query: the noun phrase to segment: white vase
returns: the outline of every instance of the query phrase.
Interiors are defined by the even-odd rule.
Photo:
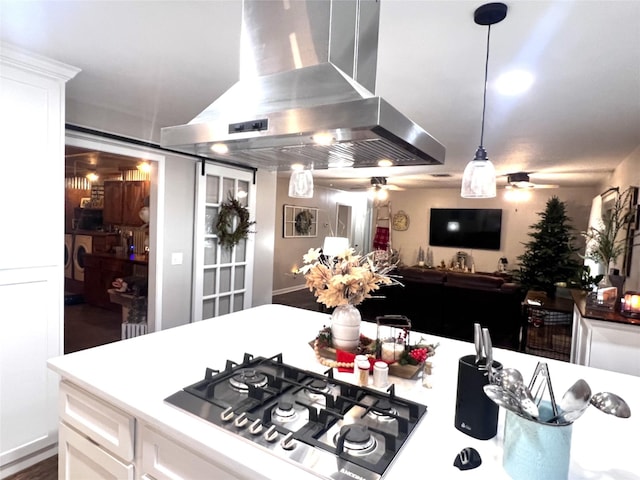
[[[357,348],[359,344],[361,317],[359,310],[351,304],[337,306],[331,316],[331,325],[332,343],[334,348],[350,352],[354,352]]]

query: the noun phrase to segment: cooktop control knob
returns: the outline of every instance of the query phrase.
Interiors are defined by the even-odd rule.
[[[289,432],[281,441],[280,443],[281,447],[285,450],[292,450],[295,448],[296,444],[295,440],[293,437],[293,432]]]
[[[245,426],[248,422],[248,420],[246,412],[242,412],[236,419],[234,423],[236,427],[241,428]]]
[[[275,425],[273,425],[268,428],[264,434],[264,438],[269,442],[273,442],[277,439],[278,435],[278,432]]]
[[[250,433],[254,435],[258,435],[263,429],[263,427],[260,419],[256,419],[249,427],[248,429]]]
[[[220,415],[221,420],[225,422],[229,422],[233,419],[234,415],[234,413],[232,407],[229,407],[223,411]]]

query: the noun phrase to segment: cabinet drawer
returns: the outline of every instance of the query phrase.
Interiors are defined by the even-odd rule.
[[[91,480],[109,480],[113,479],[124,480],[134,480],[134,465],[126,464],[114,457],[94,443],[64,424],[59,425],[59,458],[58,479],[63,480],[76,480],[80,479]]]
[[[134,436],[135,418],[64,381],[60,384],[59,407],[59,414],[62,421],[74,427],[95,442],[125,461],[132,461],[134,456]]]
[[[142,461],[140,466],[141,478],[145,479],[150,478],[157,480],[173,480],[178,478],[188,480],[210,479],[223,480],[236,480],[240,478],[231,472],[190,450],[186,447],[162,435],[150,428],[143,425],[140,429],[142,451],[141,455]]]

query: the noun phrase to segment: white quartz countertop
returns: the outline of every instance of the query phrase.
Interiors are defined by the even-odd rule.
[[[311,479],[316,477],[204,421],[163,402],[164,398],[203,378],[206,367],[223,370],[227,359],[240,363],[245,352],[266,358],[282,352],[284,363],[321,373],[327,369],[317,361],[308,343],[329,320],[329,315],[280,305],[265,305],[240,312],[82,351],[51,359],[48,366],[62,377],[125,411],[189,447],[220,462],[237,472],[239,478],[282,478]],[[498,435],[489,441],[476,440],[455,429],[454,424],[458,358],[476,352],[470,343],[424,335],[430,343],[440,342],[434,360],[433,389],[424,388],[418,379],[408,380],[392,377],[398,395],[427,405],[427,413],[386,474],[385,480],[404,480],[408,478],[469,479],[509,479],[502,467],[502,437],[504,410],[500,409]],[[611,391],[623,397],[631,407],[631,419],[622,419],[607,415],[591,406],[574,424],[569,479],[640,480],[640,456],[638,452],[638,439],[640,435],[640,378],[495,348],[494,358],[505,366],[520,369],[528,383],[538,361],[547,362],[557,401],[578,378],[586,380],[594,392]],[[483,464],[475,470],[460,471],[453,466],[454,457],[463,447],[476,447],[482,458]],[[362,333],[375,339],[375,324],[363,323]],[[352,374],[335,372],[335,378],[352,382]],[[412,340],[417,341],[421,334],[413,333]]]

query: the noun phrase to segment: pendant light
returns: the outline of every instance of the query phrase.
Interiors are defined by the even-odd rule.
[[[484,125],[486,105],[486,94],[488,75],[489,47],[491,25],[498,23],[506,17],[507,11],[507,6],[503,3],[491,3],[480,6],[474,13],[474,20],[476,24],[488,26],[487,39],[482,117],[482,121],[480,141],[480,145],[476,151],[474,159],[467,164],[463,174],[461,190],[461,197],[466,198],[492,198],[496,196],[496,182],[495,169],[488,157],[483,145]]]
[[[289,183],[288,196],[294,198],[312,198],[314,187],[313,178],[311,170],[305,170],[303,165],[299,164],[295,164],[291,167],[293,171],[292,171]]]

